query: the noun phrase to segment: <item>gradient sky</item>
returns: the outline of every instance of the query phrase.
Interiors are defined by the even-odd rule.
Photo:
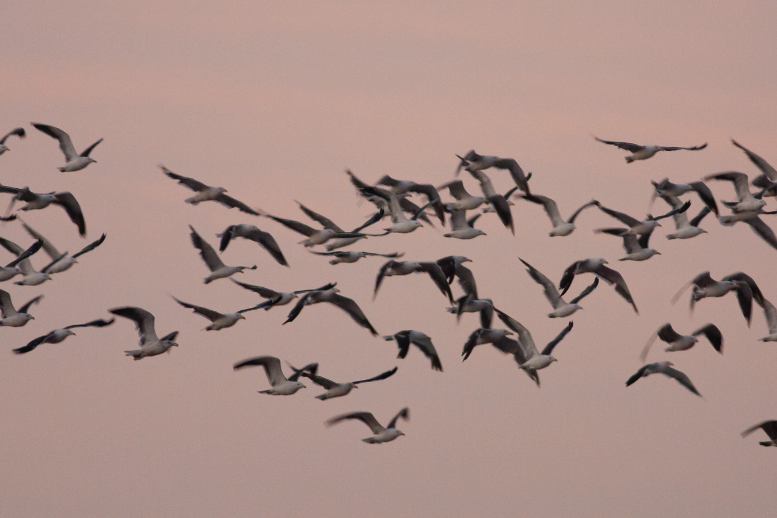
[[[618,239],[590,232],[614,221],[595,210],[582,213],[572,236],[550,239],[550,223],[540,208],[523,202],[514,206],[515,238],[492,217],[478,222],[489,235],[470,241],[446,240],[438,228],[363,242],[356,248],[382,252],[404,251],[409,260],[434,260],[453,253],[470,256],[480,293],[529,328],[540,348],[566,324],[546,317],[551,308],[517,259],[521,256],[556,281],[569,263],[587,257],[606,257],[623,273],[640,310],[639,317],[606,285],[589,296],[538,389],[508,357],[485,345],[462,364],[459,351],[478,319],[466,314],[458,327],[432,283],[419,276],[387,279],[374,303],[370,296],[380,258],[336,267],[298,247],[299,236],[271,222],[208,203],[195,207],[182,203],[191,193],[160,173],[158,164],[228,191],[250,205],[304,222],[294,199],[350,228],[372,212],[346,180],[345,167],[371,183],[384,174],[438,184],[453,178],[457,154],[472,150],[515,158],[532,177],[532,190],[555,198],[565,216],[591,198],[637,216],[647,210],[653,180],[691,181],[726,169],[757,173],[731,137],[777,165],[776,5],[772,2],[392,2],[376,5],[359,2],[139,2],[125,3],[27,1],[4,4],[0,28],[3,55],[0,79],[0,133],[24,125],[30,134],[0,158],[0,184],[74,192],[85,212],[89,233],[85,242],[58,208],[26,214],[24,220],[71,254],[106,231],[108,240],[69,271],[36,288],[2,284],[17,305],[45,292],[28,326],[0,330],[7,353],[0,355],[0,516],[348,516],[766,516],[775,512],[775,453],[738,434],[752,424],[775,417],[775,345],[756,341],[768,333],[759,307],[748,330],[732,296],[702,301],[689,316],[686,297],[674,307],[668,300],[684,283],[706,269],[716,278],[745,270],[776,303],[775,252],[743,225],[725,229],[708,217],[702,226],[710,233],[689,241],[666,241],[666,224],[651,240],[663,254],[643,263],[616,263],[623,254]],[[231,329],[205,333],[206,320],[177,305],[169,295],[225,312],[255,305],[258,298],[224,280],[203,286],[206,269],[188,238],[189,223],[211,242],[227,225],[252,222],[276,236],[292,267],[281,267],[252,242],[236,241],[223,256],[228,264],[258,264],[239,280],[287,291],[333,282],[358,302],[381,335],[414,328],[432,336],[446,371],[434,372],[418,350],[397,361],[395,345],[373,337],[334,307],[311,307],[285,327],[286,309],[254,313]],[[234,362],[265,353],[298,364],[318,361],[321,375],[343,381],[368,377],[398,365],[396,376],[332,401],[318,402],[314,385],[290,398],[258,395],[269,384],[261,370],[232,371]],[[57,327],[108,317],[107,308],[134,304],[155,313],[158,333],[180,330],[179,349],[136,363],[122,354],[138,342],[132,323],[124,319],[19,357],[9,351]],[[625,389],[624,381],[641,366],[638,355],[651,333],[667,321],[684,333],[714,321],[724,333],[724,355],[717,355],[704,339],[691,351],[669,354],[654,346],[649,361],[670,359],[694,381],[703,399],[656,375]],[[367,409],[383,422],[408,405],[412,421],[400,424],[406,436],[383,446],[365,445],[368,429],[357,421],[325,429],[323,421],[339,413]],[[92,155],[99,163],[76,173],[58,173],[64,159],[55,141],[28,125],[33,120],[69,131],[79,151],[104,136]],[[705,151],[665,153],[627,166],[621,150],[594,142],[592,134],[608,139],[682,146],[710,143]],[[32,242],[17,223],[9,223],[0,234],[25,246]],[[507,173],[492,172],[497,190],[506,191],[511,183]],[[718,198],[733,198],[730,184],[711,185]]]

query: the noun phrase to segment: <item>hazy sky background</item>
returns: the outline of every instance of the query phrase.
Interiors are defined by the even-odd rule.
[[[565,321],[548,319],[549,305],[517,259],[523,257],[555,281],[575,259],[604,256],[622,272],[640,310],[639,316],[606,285],[587,298],[538,390],[510,358],[484,345],[462,364],[460,349],[479,319],[467,314],[458,327],[432,283],[420,276],[387,279],[374,303],[370,295],[381,258],[334,266],[296,245],[301,237],[276,224],[210,203],[194,207],[182,203],[191,193],[160,173],[158,165],[224,188],[239,199],[283,217],[305,220],[294,199],[348,227],[356,227],[373,208],[359,201],[343,172],[346,167],[370,183],[384,174],[436,184],[452,179],[458,154],[468,150],[513,157],[533,176],[532,191],[556,198],[565,217],[590,198],[637,216],[647,211],[652,180],[690,181],[724,170],[757,171],[729,139],[733,137],[777,166],[777,6],[772,2],[387,2],[208,2],[7,2],[1,19],[0,134],[22,125],[30,134],[0,158],[0,183],[41,191],[72,190],[86,214],[89,236],[83,241],[59,208],[22,216],[63,251],[75,252],[105,231],[108,240],[67,272],[36,288],[3,284],[17,306],[44,292],[28,326],[1,329],[6,353],[0,356],[0,516],[614,516],[767,516],[775,511],[775,453],[738,436],[747,426],[776,417],[775,345],[755,341],[767,333],[762,310],[756,306],[749,330],[732,296],[702,301],[689,317],[686,295],[675,307],[668,300],[684,283],[706,269],[716,278],[741,270],[753,276],[768,299],[776,302],[775,252],[743,224],[724,229],[709,216],[702,225],[710,233],[689,241],[666,241],[671,223],[654,233],[651,244],[664,254],[643,263],[616,263],[624,254],[618,239],[591,231],[616,222],[595,210],[583,212],[571,237],[549,239],[550,222],[538,206],[517,202],[515,238],[493,217],[478,220],[488,235],[471,241],[446,240],[438,227],[362,242],[354,249],[405,253],[405,260],[434,260],[452,253],[470,256],[480,293],[529,328],[540,348],[563,328]],[[207,270],[189,240],[189,223],[215,245],[215,234],[237,223],[254,223],[275,235],[292,268],[281,267],[254,243],[236,240],[222,256],[228,264],[258,264],[239,280],[289,291],[336,281],[344,295],[355,298],[381,335],[413,328],[431,335],[446,371],[435,373],[417,349],[398,361],[396,345],[371,336],[335,307],[312,306],[284,327],[288,307],[253,313],[231,329],[205,333],[206,320],[177,305],[169,295],[225,312],[255,305],[260,299],[224,280],[203,286]],[[341,381],[370,377],[398,364],[396,376],[330,401],[315,401],[316,385],[287,398],[258,395],[269,385],[261,369],[232,372],[235,361],[267,353],[299,365],[317,360],[321,375]],[[108,316],[107,308],[134,304],[155,313],[160,335],[179,329],[179,349],[135,363],[122,353],[138,343],[133,324],[125,319],[17,357],[9,351],[55,328]],[[651,334],[667,321],[684,333],[714,321],[724,333],[724,355],[718,355],[704,339],[691,351],[668,354],[656,343],[648,361],[669,359],[690,376],[704,398],[696,397],[670,379],[655,375],[625,389],[624,381],[641,366],[638,354]],[[368,428],[357,421],[325,429],[323,421],[339,413],[367,409],[385,424],[403,405],[412,410],[402,438],[381,446],[365,445]],[[99,162],[78,173],[58,173],[64,159],[55,141],[28,125],[33,120],[69,131],[79,151],[104,136],[92,156]],[[596,143],[592,137],[679,146],[710,144],[704,151],[666,153],[627,166],[622,150]],[[17,223],[9,223],[0,234],[27,247],[32,241]],[[512,186],[507,172],[488,172],[501,192]],[[711,185],[718,198],[733,199],[730,184]],[[575,294],[591,280],[582,277],[572,287]],[[694,215],[702,205],[692,196]]]

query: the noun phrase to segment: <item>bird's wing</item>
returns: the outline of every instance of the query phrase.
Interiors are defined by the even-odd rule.
[[[114,323],[116,319],[112,318],[109,320],[99,319],[88,322],[81,324],[76,324],[67,326],[63,329],[71,329],[85,327],[103,327],[108,326]]]
[[[488,201],[493,207],[505,227],[509,228],[512,234],[515,235],[514,225],[510,208],[510,206],[505,197],[500,194],[496,194],[494,195],[487,196]]]
[[[550,342],[546,346],[542,351],[542,355],[550,355],[557,344],[570,332],[573,327],[573,323],[571,320],[564,329]]]
[[[364,383],[383,380],[388,378],[392,376],[397,372],[398,368],[396,366],[392,369],[370,378],[351,382],[354,384],[354,385]]]
[[[771,246],[777,249],[777,237],[774,232],[763,220],[757,216],[746,221],[756,234]]]
[[[743,282],[739,284],[739,289],[736,290],[738,302],[743,315],[747,321],[748,327],[750,326],[752,309],[753,293],[750,287],[747,283]]]
[[[717,204],[713,195],[710,189],[705,183],[700,181],[692,182],[688,184],[698,195],[704,204],[713,212],[718,216],[718,209]]]
[[[771,439],[777,441],[777,421],[764,421],[764,422],[754,425],[742,432],[741,435],[743,438],[747,436],[760,428],[764,430]]]
[[[405,406],[389,423],[388,428],[395,428],[397,420],[401,417],[402,418],[406,421],[409,421],[409,408]]]
[[[595,273],[609,283],[615,285],[615,291],[631,304],[637,314],[638,310],[626,284],[625,281],[620,273],[603,265],[597,269]]]
[[[281,265],[288,266],[288,263],[283,254],[277,242],[270,233],[259,230],[251,230],[245,237],[257,243],[261,246]]]
[[[258,357],[250,358],[237,363],[233,366],[234,370],[238,370],[244,367],[251,366],[262,366],[265,370],[266,374],[271,385],[275,386],[283,384],[287,380],[282,372],[280,360],[276,357],[270,356],[260,356]]]
[[[527,194],[530,194],[527,178],[524,172],[516,160],[509,158],[500,158],[494,162],[493,166],[500,169],[508,169],[517,187]]]
[[[667,367],[661,371],[664,375],[676,379],[679,383],[695,394],[701,396],[697,390],[692,383],[689,377],[684,373],[678,370],[671,367]]]
[[[723,338],[721,332],[718,327],[711,323],[709,323],[704,326],[693,332],[692,335],[696,336],[703,333],[713,346],[716,351],[722,353]]]
[[[356,233],[374,224],[383,219],[385,215],[385,211],[383,208],[379,208],[378,212],[374,214],[369,218],[361,225],[352,230],[352,233]]]
[[[104,232],[101,237],[97,240],[91,243],[75,254],[70,257],[74,258],[74,259],[84,254],[93,250],[99,246],[103,243],[107,236]]]
[[[316,288],[312,289],[307,289],[297,290],[292,293],[296,294],[312,292],[317,291],[325,291],[333,288],[337,285],[337,281],[333,283],[329,283],[321,287]]]
[[[671,343],[683,337],[673,329],[670,323],[665,323],[657,332],[657,336],[663,341],[667,343]]]
[[[280,297],[281,295],[280,293],[274,290],[260,286],[244,283],[232,279],[232,281],[245,289],[256,292],[257,293],[264,298],[270,299],[274,299]]]
[[[325,422],[326,426],[332,426],[344,420],[355,419],[361,421],[367,425],[375,435],[382,433],[386,430],[375,418],[371,412],[352,412],[350,413],[344,414],[331,418]]]
[[[285,324],[291,322],[299,315],[306,304],[312,292],[308,292],[300,298],[292,309],[287,316],[287,319],[282,323]]]
[[[7,291],[0,289],[0,309],[2,312],[2,318],[6,318],[10,316],[16,315],[18,313],[13,306],[10,295]]]
[[[724,277],[723,277],[722,281],[738,281],[746,283],[750,287],[753,297],[759,305],[763,306],[764,297],[760,289],[755,282],[753,278],[746,274],[742,272],[737,272]]]
[[[699,150],[703,149],[707,147],[707,143],[704,143],[704,144],[691,147],[687,147],[667,146],[661,146],[661,149],[665,151],[684,150]]]
[[[547,277],[521,258],[518,259],[527,267],[527,271],[534,281],[543,286],[545,295],[551,305],[555,308],[561,299],[560,295],[553,282],[550,281]]]
[[[570,304],[575,304],[579,303],[582,299],[594,291],[598,285],[599,281],[599,277],[595,277],[593,282],[588,286],[576,297],[570,300]]]
[[[33,229],[23,222],[22,225],[23,227],[34,239],[42,241],[42,245],[45,252],[49,255],[52,260],[57,260],[61,258],[62,254],[55,248],[51,242],[42,235]]]
[[[174,173],[161,164],[160,167],[165,175],[171,178],[177,180],[181,184],[189,188],[194,191],[201,191],[209,189],[209,186],[197,180]]]
[[[290,366],[295,373],[287,378],[290,381],[298,381],[300,376],[307,376],[305,377],[315,376],[318,368],[318,363],[311,363],[307,365],[300,369],[293,368],[290,364]]]
[[[640,237],[636,240],[638,248],[634,251],[638,251],[641,249],[647,249],[649,246],[649,241],[654,229],[655,228],[651,228],[651,229],[639,236]]]
[[[571,286],[573,280],[577,269],[579,265],[582,261],[576,261],[567,268],[562,275],[559,285],[560,294],[562,297]]]
[[[208,267],[210,271],[215,271],[225,266],[219,257],[214,248],[201,237],[191,225],[190,226],[191,234],[190,234],[193,246],[199,250],[202,258]]]
[[[301,202],[297,202],[301,210],[309,217],[315,221],[319,223],[325,228],[327,228],[339,233],[343,233],[344,231],[332,221],[324,216],[311,210],[303,205]]]
[[[777,309],[771,302],[764,298],[764,311],[768,329],[770,334],[777,333]]]
[[[49,125],[37,123],[31,123],[34,127],[53,138],[58,139],[60,146],[60,148],[65,155],[67,162],[79,156],[74,147],[70,137],[67,133],[60,129]]]
[[[86,237],[86,225],[83,213],[79,204],[75,197],[69,192],[60,192],[55,195],[54,203],[60,205],[66,212],[73,223],[77,225],[79,232],[82,237]]]
[[[653,217],[651,218],[656,221],[678,214],[683,213],[689,209],[691,205],[691,201],[686,201],[684,204],[677,208],[674,208],[668,212],[662,215]]]
[[[632,143],[615,141],[610,141],[601,139],[597,137],[594,137],[597,141],[605,144],[617,146],[618,148],[626,150],[635,153],[645,148],[645,146],[640,145]]]
[[[733,144],[744,151],[748,157],[764,175],[773,181],[777,181],[777,171],[768,162],[758,155],[741,145],[739,143],[732,139]],[[4,141],[0,141],[1,144]]]
[[[445,224],[444,208],[437,190],[432,184],[416,184],[409,189],[410,192],[420,193],[424,195],[443,225]]]
[[[748,185],[748,178],[746,174],[732,171],[730,172],[719,173],[710,175],[704,177],[704,181],[715,180],[721,180],[733,182],[737,196],[741,200],[747,197],[751,196]]]
[[[317,230],[307,225],[297,221],[289,219],[281,218],[269,215],[266,216],[292,230],[301,234],[309,237],[317,232]]]
[[[241,211],[253,215],[258,216],[262,215],[259,212],[253,209],[246,204],[230,196],[223,193],[221,193],[214,197],[214,201],[218,202],[227,207],[232,208],[237,208]]]
[[[430,337],[424,334],[416,332],[410,334],[411,343],[415,344],[424,354],[428,358],[431,360],[432,368],[439,371],[443,370],[439,356],[432,342]]]
[[[647,370],[649,368],[653,366],[653,364],[649,364],[642,367],[626,381],[626,386],[630,386],[643,376]]]
[[[652,333],[648,341],[642,350],[640,354],[640,360],[644,363],[651,347],[655,341],[655,339],[659,336],[655,333]]]
[[[140,339],[139,345],[158,340],[154,324],[155,318],[153,314],[139,307],[122,307],[109,310],[110,313],[119,316],[133,320],[139,333]]]
[[[510,316],[497,309],[495,309],[498,316],[508,328],[517,333],[518,337],[518,341],[524,354],[524,356],[527,360],[537,355],[538,351],[529,330]]]
[[[53,335],[53,330],[52,332],[34,339],[24,346],[11,350],[16,354],[24,354],[30,352],[40,345],[46,342],[49,337]]]
[[[458,279],[459,284],[463,290],[467,295],[471,295],[473,299],[478,299],[477,287],[473,272],[468,268],[462,264],[459,264],[456,268],[456,276]]]
[[[705,206],[699,213],[698,215],[689,221],[690,226],[698,227],[701,222],[711,211],[709,207]],[[679,215],[674,217],[685,216],[683,215]]]
[[[345,311],[350,315],[353,320],[357,322],[361,326],[366,328],[375,336],[379,335],[373,327],[356,302],[352,299],[342,296],[338,294],[334,294],[328,301]]]
[[[598,205],[600,209],[607,214],[617,219],[623,223],[631,227],[638,225],[642,222],[641,221],[624,213],[613,210],[608,208],[601,205]]]
[[[480,171],[474,171],[468,170],[469,173],[480,183],[481,189],[484,194],[484,196],[488,197],[493,196],[497,194],[494,188],[490,179],[484,172]]]
[[[373,299],[375,298],[385,276],[387,271],[399,262],[391,260],[383,264],[377,276],[373,294]]]
[[[471,197],[471,194],[467,192],[461,180],[455,180],[443,185],[439,188],[448,188],[451,195],[453,197],[457,200],[465,199]]]
[[[29,248],[17,256],[17,258],[6,265],[7,268],[11,268],[24,261],[39,251],[43,244],[41,240],[36,240]]]
[[[5,143],[7,138],[10,136],[15,135],[20,137],[18,138],[24,138],[26,137],[26,133],[24,129],[24,128],[19,127],[12,130],[8,133],[1,139],[0,140],[0,144],[4,144]]]
[[[34,304],[38,304],[42,298],[45,296],[42,294],[30,300],[18,309],[18,313],[27,313],[30,307]]]
[[[184,307],[191,309],[197,314],[203,316],[213,322],[218,319],[223,317],[224,315],[216,311],[203,307],[188,303],[180,300],[175,297],[173,297],[175,301]]]
[[[586,203],[576,210],[570,217],[567,222],[573,224],[578,215],[585,209],[592,206],[599,206],[599,202],[597,200],[593,200]]]
[[[468,226],[466,219],[466,210],[452,210],[450,218],[451,230],[454,231],[468,228],[469,224]]]
[[[103,138],[100,138],[100,139],[85,149],[80,155],[82,157],[88,157],[92,150],[99,144],[103,141]]]
[[[693,284],[701,288],[716,284],[716,282],[711,277],[709,271],[705,271],[695,277],[691,282]]]
[[[421,270],[429,274],[430,277],[443,294],[447,296],[452,305],[454,300],[445,275],[439,265],[435,262],[422,262],[420,263]]]

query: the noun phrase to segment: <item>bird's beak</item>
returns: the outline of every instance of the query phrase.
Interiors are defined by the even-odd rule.
[[[239,317],[239,319],[246,319],[244,315],[240,314]]]
[[[174,342],[170,345],[173,346],[178,347],[179,345],[179,344]]]
[[[400,432],[400,435],[404,436],[406,435],[402,432]]]
[[[354,389],[358,389],[359,388],[358,385],[354,385],[353,387]]]
[[[78,261],[76,260],[74,260],[74,264],[78,264]]]
[[[605,260],[603,264],[609,264],[609,262]]]
[[[30,317],[31,319],[35,319],[35,317],[31,315]]]
[[[306,385],[303,384],[301,388],[307,388]]]

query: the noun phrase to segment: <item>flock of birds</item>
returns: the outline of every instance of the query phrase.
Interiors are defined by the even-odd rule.
[[[475,239],[486,233],[475,227],[476,220],[493,212],[510,232],[515,232],[511,208],[518,199],[543,206],[552,224],[551,237],[569,236],[576,228],[575,221],[583,211],[597,209],[622,225],[593,231],[622,238],[626,255],[619,260],[645,261],[661,252],[649,246],[650,237],[662,218],[673,218],[675,229],[667,239],[690,239],[706,232],[699,225],[710,212],[726,227],[744,221],[770,246],[777,249],[777,237],[760,216],[777,213],[764,210],[766,196],[777,196],[777,170],[758,155],[733,140],[762,173],[752,181],[742,172],[721,172],[690,183],[654,182],[651,203],[657,196],[669,205],[667,213],[642,219],[606,207],[596,200],[586,202],[564,220],[555,200],[530,190],[531,173],[526,174],[514,159],[469,152],[459,157],[454,179],[437,186],[384,176],[374,184],[365,183],[349,170],[346,174],[360,196],[375,205],[375,212],[361,225],[347,232],[328,218],[298,203],[302,212],[323,228],[270,214],[227,195],[227,191],[175,173],[161,165],[162,173],[195,193],[185,202],[194,205],[211,200],[255,217],[270,220],[305,237],[300,243],[314,254],[328,257],[331,264],[352,263],[371,256],[389,259],[378,270],[373,291],[373,300],[387,277],[419,273],[429,278],[448,301],[447,310],[459,321],[464,313],[478,313],[481,325],[470,334],[461,352],[465,361],[479,345],[489,344],[514,358],[516,364],[540,387],[539,371],[557,361],[552,352],[573,328],[571,320],[540,352],[529,329],[479,294],[473,272],[465,264],[472,261],[464,256],[450,256],[431,261],[402,261],[400,252],[385,254],[341,249],[369,239],[396,233],[410,233],[425,225],[450,223],[449,239]],[[0,193],[12,195],[3,222],[18,220],[34,242],[26,248],[0,237],[0,243],[14,258],[0,270],[0,282],[22,275],[15,285],[38,286],[72,267],[80,256],[98,248],[107,239],[105,234],[75,254],[62,253],[45,237],[12,212],[16,201],[26,202],[21,211],[39,210],[58,204],[77,227],[81,238],[86,236],[86,220],[76,197],[70,192],[34,193],[27,187],[0,186]],[[229,279],[239,287],[257,293],[264,301],[252,307],[226,314],[174,298],[177,303],[210,321],[207,331],[218,331],[235,325],[251,311],[293,305],[284,324],[294,321],[306,307],[321,303],[335,305],[374,336],[380,336],[355,300],[341,294],[335,283],[287,292]],[[637,306],[623,276],[600,257],[576,260],[563,272],[559,284],[519,257],[530,277],[541,286],[552,308],[549,318],[567,318],[583,307],[579,303],[605,281],[638,313]],[[345,396],[361,384],[384,380],[397,373],[397,367],[366,379],[341,383],[319,376],[317,362],[298,368],[288,365],[293,374],[285,375],[279,358],[265,355],[237,362],[233,369],[262,366],[271,386],[261,394],[290,395],[305,387],[302,377],[326,390],[316,398],[322,400]],[[750,326],[753,301],[763,309],[769,332],[761,341],[777,341],[777,311],[750,276],[740,271],[716,281],[703,271],[678,292],[673,303],[691,286],[691,309],[701,299],[735,293],[743,316]],[[273,235],[253,224],[232,225],[219,234],[219,252],[190,225],[190,239],[208,269],[206,284],[258,267],[225,265],[220,255],[237,237],[257,243],[280,265],[290,266]],[[137,306],[110,308],[109,313],[134,321],[140,337],[139,348],[124,352],[137,360],[162,354],[177,346],[178,330],[158,337],[153,314]],[[666,323],[651,337],[639,357],[644,363],[656,338],[666,343],[666,353],[692,349],[702,334],[720,354],[724,337],[712,322],[684,336]],[[351,412],[328,419],[327,427],[348,420],[361,420],[372,432],[366,443],[385,443],[405,434],[396,427],[399,419],[409,420],[409,408],[402,408],[384,428],[370,412]],[[102,138],[78,154],[68,133],[53,126],[33,122],[31,126],[57,140],[66,160],[60,172],[77,172],[96,162],[90,155]],[[403,360],[413,345],[429,359],[433,370],[444,370],[430,335],[408,328],[382,338],[396,343]],[[24,355],[44,344],[60,343],[75,333],[72,329],[109,326],[115,318],[94,320],[55,329],[12,351]],[[8,291],[0,290],[1,326],[22,327],[34,318],[29,309],[43,298],[41,294],[16,309]],[[658,372],[673,379],[696,395],[701,395],[688,376],[666,360],[644,365],[625,382],[627,386]],[[691,147],[645,146],[596,138],[599,142],[631,152],[625,162],[649,159],[661,151],[702,150],[707,144]],[[731,181],[738,200],[720,202],[732,213],[722,216],[707,181]],[[504,194],[497,192],[485,170],[506,170],[516,185]],[[742,432],[743,437],[760,428],[770,439],[759,444],[777,447],[777,419],[755,425]],[[563,299],[577,275],[594,274],[593,282],[568,302]],[[26,137],[24,128],[16,128],[0,139],[0,156],[9,150],[8,139]],[[687,214],[692,202],[679,198],[693,191],[704,206],[691,220]],[[463,170],[478,182],[482,195],[471,194],[459,176]],[[41,249],[50,258],[47,266],[35,271],[30,261]],[[375,234],[364,231],[389,216],[391,223]],[[451,287],[456,279],[463,295],[455,297]],[[492,327],[495,313],[505,328]],[[452,200],[444,201],[440,194],[447,190]]]

